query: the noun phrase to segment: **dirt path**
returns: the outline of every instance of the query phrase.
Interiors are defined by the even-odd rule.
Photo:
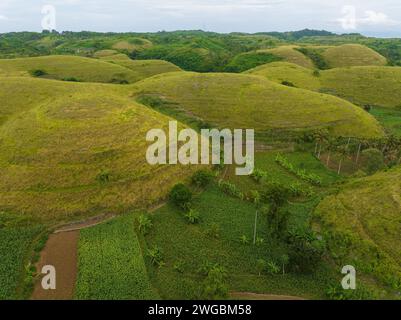
[[[33,300],[68,300],[73,298],[77,272],[77,251],[79,235],[79,231],[71,231],[67,232],[61,232],[50,235],[49,239],[43,251],[42,251],[40,260],[37,265],[37,269],[40,274],[43,266],[48,265],[54,266],[56,270],[56,290],[44,290],[42,287],[41,282],[43,275],[40,275],[39,279],[36,284],[32,297]]]
[[[53,233],[60,233],[64,232],[77,231],[83,229],[89,228],[100,224],[108,221],[116,217],[112,214],[104,214],[106,215],[102,215],[87,219],[87,220],[76,222],[66,225],[62,226]]]
[[[306,299],[299,297],[292,296],[278,295],[264,294],[260,294],[245,292],[233,292],[229,295],[234,299],[247,300],[273,300],[278,301],[285,300],[289,300],[293,301],[298,300],[306,300]]]

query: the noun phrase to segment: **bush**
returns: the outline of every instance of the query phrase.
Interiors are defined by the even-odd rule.
[[[74,82],[80,82],[77,78],[73,77],[67,77],[62,79],[63,81]]]
[[[191,224],[195,224],[199,223],[200,219],[200,213],[193,209],[190,209],[188,213],[186,213],[185,218],[186,218],[188,223]]]
[[[192,193],[189,189],[188,187],[183,184],[176,184],[170,192],[169,197],[170,201],[174,204],[182,209],[189,209],[190,204],[192,200]]]
[[[219,183],[219,186],[222,191],[226,194],[233,197],[241,199],[241,200],[244,199],[244,195],[238,189],[235,185],[225,181],[221,180]]]
[[[371,149],[367,149],[362,152],[362,163],[363,171],[364,171],[371,175],[384,168],[385,166],[383,153],[380,150],[372,148]]]
[[[141,214],[143,215],[139,216],[138,221],[139,226],[138,227],[139,231],[143,234],[147,234],[147,233],[149,230],[153,225],[151,220],[147,215]]]
[[[110,175],[109,171],[105,170],[103,170],[97,175],[96,180],[101,183],[108,183],[110,180]]]
[[[292,82],[286,81],[282,81],[281,84],[289,87],[296,87]]]
[[[44,70],[37,69],[29,71],[30,75],[34,77],[39,77],[47,75],[47,74]]]
[[[163,256],[161,251],[159,247],[155,246],[151,249],[149,249],[147,254],[152,264],[159,267],[163,266]]]
[[[197,186],[203,188],[210,184],[213,179],[214,176],[210,171],[206,170],[198,170],[192,177],[192,183]]]

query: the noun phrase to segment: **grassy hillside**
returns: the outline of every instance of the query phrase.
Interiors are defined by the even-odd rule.
[[[323,52],[323,56],[326,61],[331,68],[341,67],[360,66],[370,66],[372,65],[383,66],[387,64],[387,59],[375,51],[365,46],[356,44],[347,44],[345,45],[337,46],[329,48]]]
[[[401,105],[401,67],[371,66],[336,68],[328,70],[321,70],[317,73],[308,69],[293,64],[281,62],[274,62],[257,67],[246,72],[248,74],[259,75],[277,83],[281,83],[284,81],[290,82],[297,87],[326,93],[338,96],[358,105],[370,105],[379,107],[400,109]]]
[[[155,128],[167,129],[169,118],[135,103],[129,96],[128,86],[62,82],[51,80],[26,78],[0,78],[0,99],[2,103],[0,107],[0,209],[8,210],[21,214],[28,214],[45,219],[69,219],[83,215],[125,211],[129,208],[148,205],[165,196],[167,192],[176,182],[185,179],[195,167],[168,166],[154,167],[147,164],[145,156],[148,144],[145,140],[147,130]]]
[[[340,263],[352,264],[360,271],[371,274],[385,283],[399,289],[401,285],[401,247],[397,244],[401,243],[401,169],[398,167],[387,172],[383,172],[367,178],[358,179],[345,184],[337,194],[327,197],[318,207],[315,214],[319,225],[325,229],[331,251]]]
[[[314,68],[314,65],[311,59],[310,59],[303,54],[297,50],[296,51],[297,46],[281,46],[276,48],[265,50],[262,51],[268,52],[282,58],[283,60],[287,62],[296,64],[306,68]]]
[[[189,116],[198,118],[222,128],[254,128],[258,133],[273,129],[292,130],[314,129],[323,127],[330,129],[334,135],[369,137],[381,135],[382,131],[375,119],[364,111],[345,101],[331,96],[279,85],[260,77],[241,74],[208,74],[186,73],[179,72],[156,76],[132,85],[132,94],[137,97],[143,95],[158,96],[159,104],[164,104],[167,111],[181,111]]]
[[[383,67],[368,66],[364,67],[338,68],[322,72],[321,82],[323,90],[347,99],[355,103],[363,105],[367,104],[391,108],[396,108],[401,106],[401,67]]]
[[[300,66],[292,63],[284,62],[275,62],[266,64],[250,70],[249,70],[244,73],[249,74],[263,76],[269,80],[280,84],[285,83],[292,83],[295,87],[307,89],[312,90],[318,90],[320,87],[320,83],[319,74],[315,74],[313,70],[306,68]]]
[[[7,76],[22,76],[31,75],[29,73],[38,69],[46,73],[40,77],[61,80],[73,80],[85,82],[93,82],[108,83],[125,81],[128,82],[134,82],[138,80],[138,76],[131,70],[117,64],[113,64],[100,60],[81,57],[69,56],[46,56],[42,57],[9,59],[0,60],[0,75]]]
[[[135,75],[135,80],[131,82],[139,81],[146,78],[159,74],[170,72],[174,72],[181,71],[181,69],[173,64],[169,62],[161,60],[134,60],[130,59],[127,55],[121,54],[102,56],[101,59],[105,61],[119,65],[131,70]]]
[[[153,289],[149,281],[140,245],[135,231],[133,214],[130,214],[116,218],[112,221],[81,231],[80,233],[78,257],[78,275],[75,293],[76,298],[85,300],[98,299],[106,299],[110,300],[124,299],[135,299],[139,300],[148,299],[157,299],[158,295]]]

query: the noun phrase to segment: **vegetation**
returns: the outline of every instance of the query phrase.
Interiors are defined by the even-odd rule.
[[[157,299],[158,296],[149,281],[143,258],[142,253],[134,227],[134,216],[131,214],[114,219],[114,220],[80,232],[79,249],[78,277],[77,281],[75,294],[77,299],[108,299],[112,300],[121,299]]]

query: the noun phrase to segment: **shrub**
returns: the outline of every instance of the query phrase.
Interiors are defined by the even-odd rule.
[[[280,273],[280,268],[275,262],[271,261],[269,261],[268,263],[267,261],[266,268],[268,273],[272,275],[274,275]]]
[[[224,268],[217,265],[211,268],[203,284],[202,293],[202,299],[211,300],[216,300],[227,299],[229,291],[226,282],[227,273]]]
[[[43,70],[38,69],[34,69],[34,70],[29,71],[30,75],[34,77],[39,77],[47,75],[47,73]]]
[[[244,199],[244,195],[237,189],[236,185],[230,183],[222,180],[220,180],[219,185],[220,189],[226,194],[233,197],[241,199]]]
[[[384,159],[384,155],[381,151],[377,149],[371,148],[372,149],[367,149],[362,152],[362,164],[363,170],[369,174],[373,174],[382,169],[385,167]]]
[[[146,215],[143,214],[138,217],[138,222],[139,226],[138,227],[139,231],[143,234],[147,234],[147,233],[149,230],[153,225],[151,219]]]
[[[185,263],[181,260],[180,260],[175,263],[174,262],[173,268],[176,272],[180,273],[184,273],[184,267]]]
[[[110,180],[110,175],[109,171],[105,170],[103,170],[97,175],[96,180],[101,183],[108,183]]]
[[[73,77],[67,77],[62,79],[63,81],[74,82],[80,82],[77,78]]]
[[[250,242],[249,238],[245,235],[242,235],[240,238],[240,242],[245,245],[249,244]]]
[[[265,272],[267,268],[267,261],[263,259],[258,259],[256,264],[256,268],[259,276],[261,276],[263,272]]]
[[[188,223],[191,224],[195,224],[199,223],[200,219],[200,215],[196,210],[192,209],[191,209],[185,214],[185,218],[186,218]]]
[[[213,179],[214,175],[210,171],[206,170],[198,170],[192,177],[192,183],[197,186],[203,188],[210,184]]]
[[[160,267],[164,264],[163,262],[163,258],[162,253],[159,247],[155,246],[151,249],[149,249],[147,254],[152,264],[157,266]]]
[[[192,193],[189,189],[188,187],[181,183],[174,186],[172,190],[170,191],[169,198],[171,202],[182,209],[188,209],[192,200]]]
[[[282,81],[281,84],[289,87],[296,87],[292,82],[286,81]]]

